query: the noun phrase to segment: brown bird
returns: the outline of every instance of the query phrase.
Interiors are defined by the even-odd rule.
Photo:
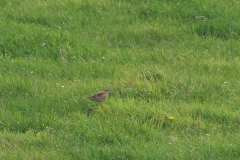
[[[98,102],[102,102],[108,97],[108,93],[113,90],[109,89],[104,89],[103,91],[99,92],[98,92],[94,94],[89,97],[83,99],[79,99],[82,100],[89,99],[90,100]]]

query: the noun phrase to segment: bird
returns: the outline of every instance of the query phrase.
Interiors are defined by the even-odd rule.
[[[84,100],[88,99],[96,102],[101,102],[106,101],[104,100],[108,97],[108,93],[113,90],[107,88],[102,91],[98,92],[94,94],[89,97],[82,99],[79,100]]]

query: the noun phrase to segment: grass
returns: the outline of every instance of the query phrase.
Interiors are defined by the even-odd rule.
[[[119,1],[73,0],[56,1],[52,0],[45,1],[15,0],[11,1],[1,0],[0,23],[0,134],[0,159],[7,159],[240,159],[239,127],[240,121],[239,99],[240,89],[239,73],[240,67],[239,53],[240,49],[239,38],[240,33],[239,10],[239,4],[225,0],[219,1],[154,1],[144,0],[140,1],[124,0]],[[97,104],[87,101],[78,101],[83,98],[105,88],[113,89],[105,103]]]

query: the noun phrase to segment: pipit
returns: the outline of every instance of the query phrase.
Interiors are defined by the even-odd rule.
[[[89,99],[90,100],[98,102],[102,102],[108,97],[108,93],[112,90],[110,89],[104,89],[103,91],[99,92],[98,92],[94,94],[89,97],[83,99],[79,99],[82,100]]]

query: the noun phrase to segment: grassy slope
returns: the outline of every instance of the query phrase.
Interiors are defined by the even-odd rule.
[[[229,1],[161,1],[127,1],[65,0],[60,2],[53,0],[44,1],[16,0],[10,2],[6,0],[1,0],[0,23],[0,99],[0,130],[0,155],[1,159],[142,159],[236,159],[240,158],[239,122],[239,84],[239,53],[240,49],[239,38],[240,31],[239,12],[239,4],[232,5]],[[86,101],[77,100],[107,87],[114,89],[107,101],[101,105]]]

